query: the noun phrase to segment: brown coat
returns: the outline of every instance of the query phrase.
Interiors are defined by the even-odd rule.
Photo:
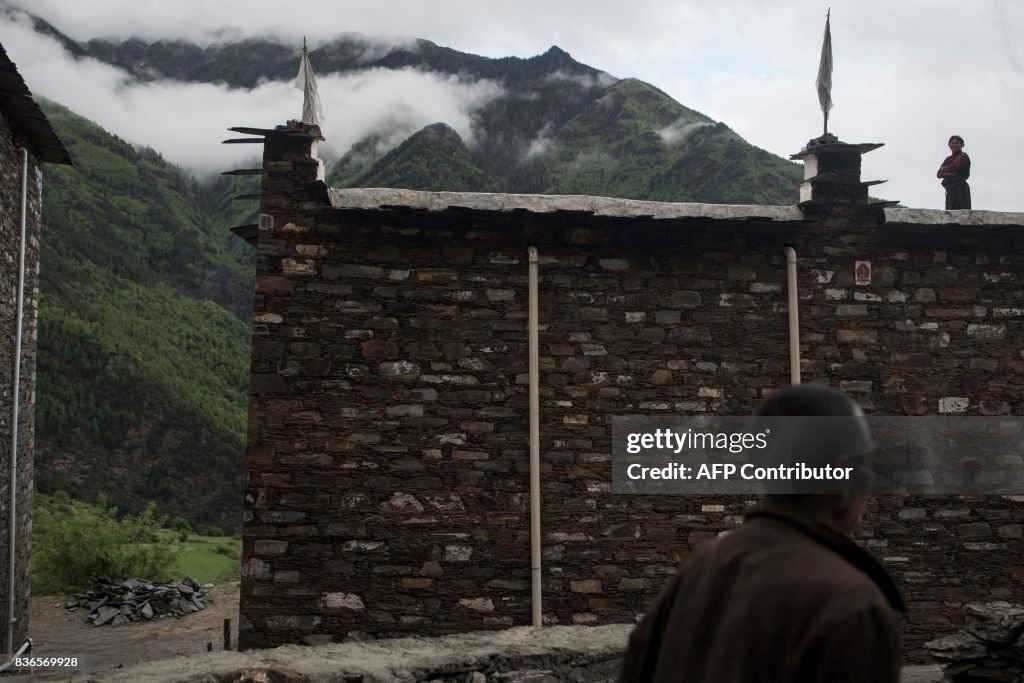
[[[618,682],[756,683],[897,683],[901,658],[894,609],[904,609],[899,591],[882,566],[848,537],[825,523],[779,506],[768,506],[749,513],[743,526],[696,549],[632,633]]]

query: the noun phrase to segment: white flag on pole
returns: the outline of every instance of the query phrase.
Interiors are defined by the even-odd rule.
[[[303,52],[295,87],[304,91],[302,116],[301,121],[306,124],[320,125],[323,120],[322,108],[317,86],[315,74],[309,60],[308,49],[304,43]]]
[[[829,17],[830,11],[827,15],[816,86],[821,109],[827,115],[833,105],[831,96],[833,63]]]

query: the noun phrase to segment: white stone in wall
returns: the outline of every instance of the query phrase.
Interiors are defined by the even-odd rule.
[[[844,289],[829,288],[825,290],[825,296],[826,300],[841,300],[846,298],[848,292]]]
[[[423,506],[415,497],[410,494],[402,492],[395,492],[389,500],[381,504],[381,509],[386,510],[412,511],[421,512],[425,509]]]
[[[342,551],[346,552],[357,551],[373,551],[385,546],[385,543],[381,541],[369,541],[351,540],[345,542],[342,546]]]
[[[253,557],[243,564],[241,572],[242,576],[247,578],[268,579],[272,577],[272,570],[269,564],[257,558]]]
[[[321,608],[330,609],[341,609],[364,610],[365,606],[360,596],[351,593],[337,592],[331,592],[322,594],[318,604]]]
[[[304,260],[286,258],[281,261],[282,271],[288,275],[315,275],[317,272],[315,262]]]
[[[965,397],[944,397],[939,399],[938,410],[940,414],[952,414],[965,412],[969,404],[969,398]]]
[[[419,378],[425,382],[437,384],[474,385],[478,384],[477,377],[466,375],[445,375],[423,375]]]
[[[478,612],[489,613],[494,611],[494,604],[490,598],[475,598],[469,599],[465,598],[459,600],[459,604],[462,606]]]
[[[967,333],[968,337],[980,339],[1001,338],[1005,336],[1006,329],[1006,325],[970,324],[967,329]]]
[[[444,558],[446,562],[465,562],[469,561],[473,551],[472,546],[458,545],[449,545],[445,547]]]
[[[418,364],[407,361],[398,361],[394,362],[384,362],[379,365],[380,374],[388,376],[415,376],[419,374],[421,368]]]
[[[453,492],[448,494],[424,495],[424,499],[434,508],[441,511],[466,511],[463,502],[458,493]]]

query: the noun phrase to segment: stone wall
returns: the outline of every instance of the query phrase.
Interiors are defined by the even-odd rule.
[[[829,383],[853,395],[870,414],[1024,414],[1023,297],[1024,231],[1012,229],[879,225],[880,212],[845,211],[782,223],[720,219],[660,220],[519,212],[344,210],[329,207],[300,140],[268,139],[262,210],[274,219],[260,231],[252,365],[240,644],[245,647],[415,634],[439,634],[530,623],[527,368],[527,245],[540,249],[542,477],[545,619],[554,624],[632,622],[694,546],[739,523],[752,499],[614,496],[609,492],[612,414],[748,414],[771,389],[789,382],[784,247],[794,246],[800,258],[803,380]],[[1024,497],[885,497],[875,503],[862,541],[891,569],[906,590],[911,612],[905,625],[910,658],[920,657],[920,641],[956,629],[962,601],[1022,598]],[[875,268],[871,286],[854,285],[854,260],[870,260]]]
[[[20,228],[22,159],[20,144],[4,114],[0,110],[0,331],[0,465],[0,555],[0,650],[7,651],[6,635],[8,623],[8,543],[11,484],[10,480],[17,286],[18,278],[18,251]],[[40,225],[40,200],[36,175],[38,159],[30,152],[29,165],[25,292],[19,421],[19,441],[16,495],[16,539],[15,614],[14,645],[18,647],[28,635],[28,615],[31,515],[34,438],[34,402],[36,355],[36,327],[38,307],[38,276]]]

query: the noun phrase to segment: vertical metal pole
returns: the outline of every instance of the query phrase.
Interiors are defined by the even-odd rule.
[[[792,385],[797,385],[801,383],[800,353],[797,279],[797,259],[795,250],[791,247],[786,247],[785,252],[787,264],[788,304],[790,358],[791,369],[790,380]]]
[[[529,437],[530,451],[531,550],[532,626],[541,626],[543,622],[542,607],[541,540],[540,469],[539,384],[538,258],[538,250],[531,246],[528,250],[529,311],[528,328],[530,433]]]
[[[17,492],[18,437],[21,355],[24,297],[25,250],[27,218],[27,194],[28,150],[22,147],[22,174],[18,281],[17,290],[13,385],[13,405],[11,431],[10,469],[8,482],[9,500],[9,524],[8,593],[6,643],[6,651],[9,659],[13,656],[15,649],[14,643],[15,607],[15,590],[16,558],[15,551],[17,520]]]

